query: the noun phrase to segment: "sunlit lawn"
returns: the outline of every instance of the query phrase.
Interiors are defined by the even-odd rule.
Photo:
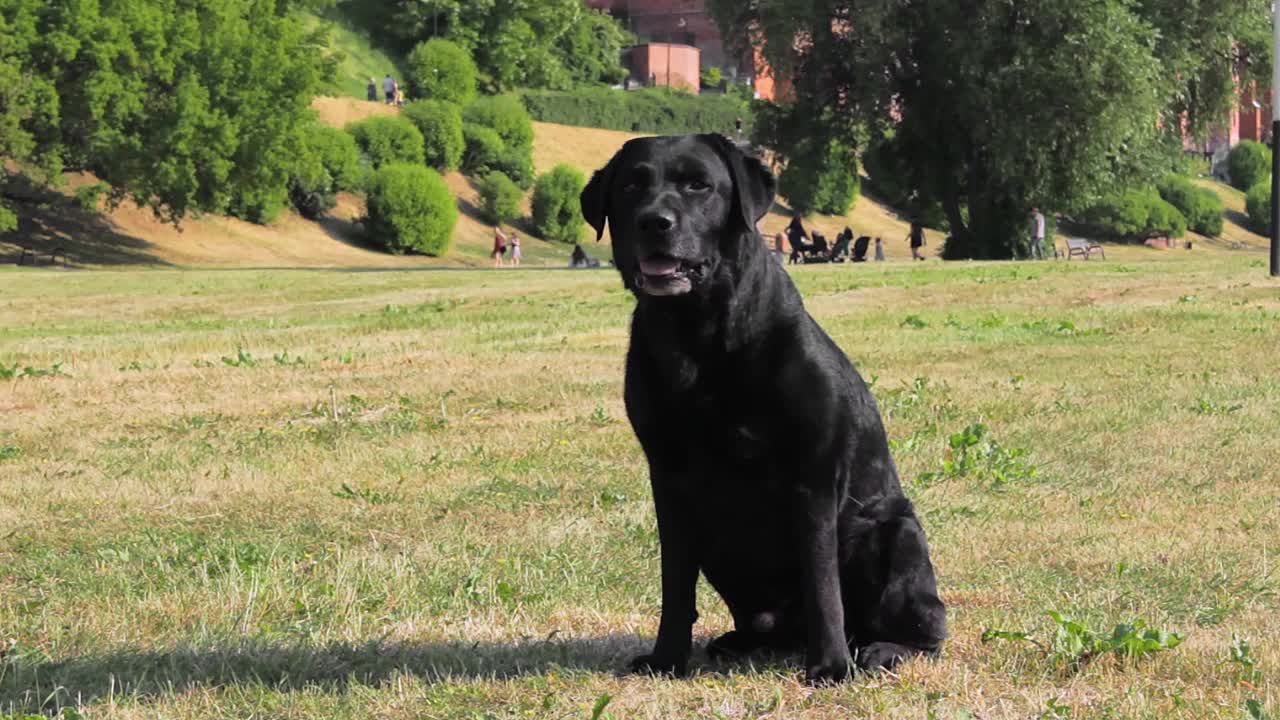
[[[719,667],[695,650],[696,675],[679,681],[619,676],[627,659],[651,643],[659,606],[657,541],[644,464],[621,407],[622,367],[630,299],[612,271],[503,271],[356,272],[286,271],[0,272],[0,644],[0,714],[80,708],[87,717],[587,718],[604,695],[612,717],[827,718],[1245,718],[1250,699],[1278,714],[1280,478],[1280,285],[1265,278],[1259,253],[1133,253],[1105,262],[807,267],[792,271],[810,309],[873,383],[905,479],[928,530],[953,636],[941,658],[829,689],[805,689],[797,658]],[[980,639],[985,629],[1024,631],[1053,651],[1054,609],[1103,634],[1134,619],[1185,638],[1179,647],[1127,661],[1110,654],[1077,665],[1025,641]],[[724,607],[703,587],[699,639],[730,627]],[[948,437],[978,423],[987,433],[967,466]]]

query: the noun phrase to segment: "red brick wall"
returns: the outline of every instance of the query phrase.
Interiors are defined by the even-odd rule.
[[[700,53],[697,48],[686,45],[662,43],[650,43],[634,47],[631,53],[633,74],[646,83],[652,78],[656,85],[663,86],[669,85],[688,88],[697,93],[699,86]]]

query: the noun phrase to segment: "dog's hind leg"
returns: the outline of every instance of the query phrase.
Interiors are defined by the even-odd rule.
[[[849,609],[852,642],[856,645],[855,662],[859,669],[870,672],[890,669],[903,660],[916,655],[936,655],[945,637],[945,608],[937,593],[936,582],[924,533],[908,501],[901,499],[880,506],[875,527],[863,535],[863,552],[856,553],[848,577],[853,582],[862,581],[869,592],[858,598]]]

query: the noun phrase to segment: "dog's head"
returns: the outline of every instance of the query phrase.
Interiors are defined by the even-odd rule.
[[[732,142],[720,135],[705,134],[634,139],[626,143],[605,167],[596,172],[580,197],[584,217],[600,238],[608,222],[616,264],[628,288],[652,296],[676,296],[693,292],[723,263],[743,262],[759,244],[754,225],[772,205],[775,189],[773,176],[757,159],[744,155]]]

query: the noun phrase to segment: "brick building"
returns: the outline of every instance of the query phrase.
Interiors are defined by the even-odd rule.
[[[683,85],[697,90],[701,68],[718,67],[729,81],[752,82],[759,96],[772,99],[773,84],[757,53],[747,57],[734,57],[726,47],[720,30],[706,7],[706,0],[586,0],[587,6],[608,11],[637,36],[639,44],[629,50],[626,60],[634,81],[642,83],[652,82],[658,85]]]

